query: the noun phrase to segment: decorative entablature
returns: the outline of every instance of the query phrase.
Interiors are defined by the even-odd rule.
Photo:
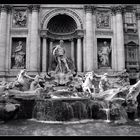
[[[84,30],[77,30],[73,31],[75,32],[62,34],[58,33],[60,34],[50,32],[49,30],[40,30],[40,36],[43,38],[47,38],[52,39],[59,40],[63,39],[64,40],[78,38],[83,38],[84,36]]]
[[[102,7],[96,6],[93,4],[88,4],[84,5],[84,7],[85,11],[90,12],[94,13],[92,14],[97,14],[95,13],[99,11],[104,12],[108,12],[112,14],[121,13],[123,13],[124,7],[125,6],[119,5],[115,6],[111,6],[103,7],[105,6]]]

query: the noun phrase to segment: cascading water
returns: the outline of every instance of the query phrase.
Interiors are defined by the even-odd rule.
[[[25,110],[30,107],[29,106],[27,107],[26,108],[26,104],[20,105],[23,107],[22,112],[29,112],[32,114],[32,117],[38,120],[47,121],[70,121],[75,120],[92,119],[102,119],[106,121],[104,122],[110,122],[112,119],[112,107],[110,107],[110,101],[116,102],[121,105],[122,104],[117,102],[124,102],[124,98],[117,98],[120,91],[120,89],[111,89],[105,92],[99,94],[94,98],[90,96],[85,92],[80,91],[82,81],[80,81],[82,77],[72,77],[72,74],[59,74],[58,72],[57,76],[54,72],[54,75],[47,82],[45,86],[44,91],[36,93],[37,92],[33,92],[32,97],[33,95],[33,100],[32,98],[33,103],[31,107],[30,108],[30,111]],[[20,96],[19,97],[18,96],[19,94],[16,94],[16,98],[21,98],[23,99],[23,103],[27,103],[27,99],[22,98],[27,96],[26,92],[22,95],[20,91]],[[116,111],[114,114],[116,115]],[[29,91],[28,96],[30,93]]]
[[[110,109],[106,108],[102,109],[105,110],[107,118],[105,121],[105,122],[109,123],[107,122],[111,122],[110,117]]]
[[[110,103],[108,102],[102,102],[102,104],[101,104],[103,108],[101,110],[105,111],[106,115],[106,120],[104,121],[108,123],[111,122],[110,115]]]

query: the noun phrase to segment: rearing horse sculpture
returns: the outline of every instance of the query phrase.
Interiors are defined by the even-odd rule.
[[[126,101],[131,100],[137,101],[137,96],[139,95],[140,91],[140,79],[138,82],[130,87],[129,92],[126,97]]]
[[[25,90],[29,90],[31,82],[35,79],[34,78],[29,76],[29,75],[26,74],[26,70],[24,69],[22,70],[21,70],[17,77],[17,78],[13,85],[13,89],[15,86],[19,86],[18,85],[23,87],[23,92]]]
[[[86,80],[83,82],[82,87],[83,91],[86,92],[87,91],[91,94],[92,94],[91,89],[93,90],[93,93],[95,93],[95,88],[92,82],[93,80],[93,76],[94,76],[93,72],[88,72],[85,76]]]
[[[129,108],[133,108],[133,110],[135,113],[135,117],[137,117],[137,107],[138,103],[137,98],[140,92],[140,79],[137,83],[131,86],[121,88],[111,89],[108,90],[100,93],[101,94],[97,94],[93,95],[94,99],[100,100],[106,102],[116,104],[118,104],[120,108],[120,114],[123,118],[124,119],[127,121],[128,121],[128,117],[126,112],[128,111],[129,113]],[[123,103],[126,102],[126,107],[123,107],[122,104]]]

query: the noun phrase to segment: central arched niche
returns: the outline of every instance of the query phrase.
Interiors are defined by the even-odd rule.
[[[59,14],[55,16],[50,19],[47,25],[47,30],[52,33],[53,33],[54,37],[57,33],[57,36],[62,35],[64,36],[69,34],[69,35],[77,30],[77,24],[74,19],[70,16],[65,14]],[[74,45],[72,50],[72,43],[70,38],[64,39],[62,38],[64,41],[65,52],[67,57],[73,59],[74,61],[73,57],[76,57],[76,44],[77,40],[75,39],[73,39],[73,45]],[[53,63],[54,59],[52,54],[52,50],[53,50],[55,46],[59,44],[60,39],[56,38],[55,40],[53,37],[53,45],[51,46],[49,46],[49,53],[50,57],[49,66],[49,70],[54,70]],[[74,64],[76,64],[75,60],[74,62],[73,60]]]
[[[73,18],[67,15],[63,14],[61,15],[57,15],[50,19],[49,24],[48,22],[47,28],[50,32],[59,34],[70,33],[74,32],[77,28],[76,22],[75,22]]]

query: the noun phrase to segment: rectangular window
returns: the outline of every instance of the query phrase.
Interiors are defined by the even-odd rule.
[[[125,23],[129,24],[133,24],[136,23],[135,17],[135,13],[131,12],[127,12],[126,14],[125,12]]]

